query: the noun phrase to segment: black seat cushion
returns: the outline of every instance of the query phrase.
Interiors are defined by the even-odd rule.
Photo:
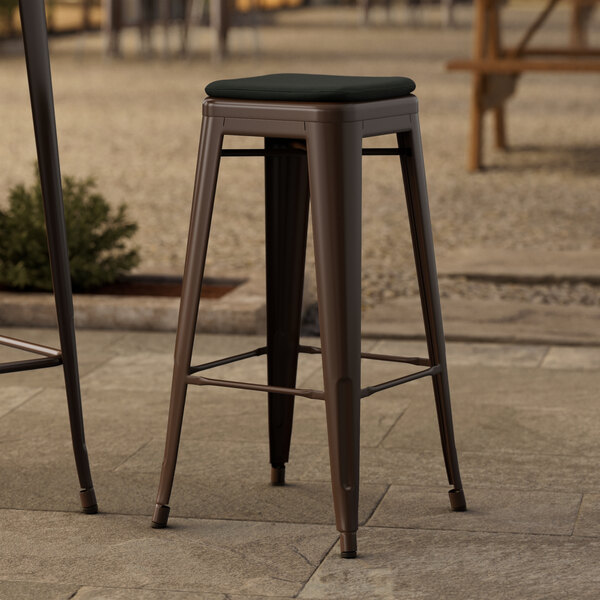
[[[371,77],[281,73],[253,77],[215,81],[206,86],[205,91],[210,97],[237,99],[309,102],[362,102],[402,97],[411,93],[417,87],[411,79],[403,77]]]

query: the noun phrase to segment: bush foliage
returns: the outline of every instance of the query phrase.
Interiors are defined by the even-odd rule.
[[[63,180],[63,192],[72,284],[75,291],[85,291],[113,282],[120,276],[140,263],[137,249],[129,247],[127,242],[137,230],[137,224],[127,220],[125,204],[112,211],[104,197],[96,192],[96,184],[93,178],[81,179],[65,176]],[[21,183],[10,190],[8,210],[0,211],[0,284],[12,288],[50,291],[52,287],[40,183],[39,178],[29,189]]]

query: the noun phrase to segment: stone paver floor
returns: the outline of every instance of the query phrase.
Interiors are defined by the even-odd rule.
[[[76,476],[71,452],[65,398],[58,369],[1,376],[0,411],[0,599],[256,600],[260,598],[345,599],[597,599],[600,586],[600,381],[598,349],[517,345],[449,344],[449,352],[456,432],[469,512],[451,513],[429,382],[417,381],[366,399],[363,404],[359,559],[352,561],[339,559],[332,509],[323,403],[298,399],[287,488],[269,487],[266,399],[262,394],[211,388],[190,390],[168,530],[149,528],[164,444],[174,334],[80,331],[79,342],[87,438],[101,513],[93,516],[79,513]],[[228,355],[260,345],[258,338],[205,335],[196,344],[198,359]],[[378,352],[423,353],[423,343],[365,340],[364,347]],[[230,378],[265,379],[265,363],[255,359],[229,367]],[[398,372],[398,365],[364,362],[365,383],[387,380]],[[299,385],[320,385],[319,357],[307,356],[300,368]],[[48,330],[15,330],[6,334],[55,344],[55,333]],[[1,349],[0,360],[9,359],[9,350]]]

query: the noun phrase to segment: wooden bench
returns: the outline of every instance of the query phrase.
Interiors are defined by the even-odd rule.
[[[576,72],[600,72],[600,49],[587,47],[586,32],[595,3],[600,0],[572,0],[571,27],[571,45],[565,48],[549,47],[529,47],[530,41],[558,4],[559,0],[549,0],[542,11],[528,28],[517,45],[512,48],[502,48],[498,0],[475,0],[474,35],[474,51],[472,60],[452,60],[447,65],[448,70],[468,70],[473,72],[473,83],[471,99],[470,136],[468,167],[470,171],[478,170],[482,165],[482,126],[484,112],[492,109],[494,116],[495,146],[501,149],[506,149],[505,114],[505,102],[514,93],[519,76],[526,71],[555,72],[559,71]]]

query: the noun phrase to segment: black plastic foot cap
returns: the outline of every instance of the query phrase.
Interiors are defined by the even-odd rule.
[[[87,514],[96,514],[98,511],[98,507],[96,499],[95,492],[93,488],[88,488],[90,489],[80,491],[80,499],[82,507],[83,512]]]
[[[170,507],[165,505],[156,504],[153,516],[152,523],[152,527],[157,529],[166,528],[170,511]]]
[[[466,502],[464,493],[462,489],[454,489],[449,491],[450,504],[453,511],[461,512],[467,510]]]
[[[271,466],[271,485],[276,486],[281,486],[285,485],[285,465],[279,466]]]
[[[340,532],[340,542],[341,558],[356,558],[357,554],[357,545],[356,532]]]

